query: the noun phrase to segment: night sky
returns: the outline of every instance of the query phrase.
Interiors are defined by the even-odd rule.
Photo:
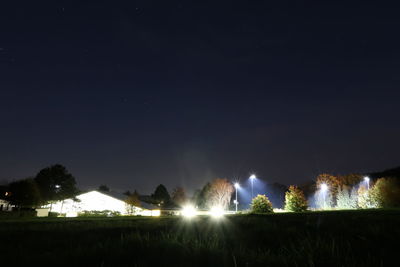
[[[138,189],[140,193],[150,193],[161,182],[170,189],[180,184],[191,192],[213,178],[245,179],[253,172],[266,181],[287,184],[300,184],[313,179],[321,172],[341,173],[378,171],[400,165],[400,7],[383,1],[319,1],[304,3],[296,1],[189,1],[142,0],[138,1],[60,1],[7,1],[0,6],[0,180],[13,180],[35,175],[41,168],[57,163],[64,164],[76,178],[81,189],[105,184],[117,191]]]

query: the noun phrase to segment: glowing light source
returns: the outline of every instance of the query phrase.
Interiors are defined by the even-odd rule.
[[[212,207],[210,211],[210,215],[214,218],[220,218],[224,215],[224,211],[222,207],[218,206],[213,206],[215,207]]]
[[[320,187],[321,191],[326,192],[328,189],[328,185],[324,183],[320,185]]]
[[[181,215],[187,218],[191,218],[197,215],[197,212],[194,206],[190,205],[188,205],[184,207],[183,208],[181,212]]]
[[[256,180],[256,175],[254,174],[252,174],[249,178],[251,182],[251,195],[253,200],[254,196],[254,189],[253,191],[254,183],[255,178]]]
[[[367,175],[366,177],[365,175],[364,180],[367,185],[367,189],[369,190],[369,187],[370,179]]]
[[[237,214],[238,208],[238,203],[239,205],[237,193],[238,192],[238,188],[240,188],[239,182],[238,184],[237,181],[234,185],[235,189],[235,198],[234,202],[235,206],[235,211]]]

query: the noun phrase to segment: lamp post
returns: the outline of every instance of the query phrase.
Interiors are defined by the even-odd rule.
[[[251,185],[251,190],[252,200],[254,197],[253,185],[254,187],[253,183],[254,185],[254,179],[255,181],[256,177],[253,173],[250,177]]]
[[[370,187],[370,179],[367,175],[366,177],[365,175],[364,180],[367,185],[367,188],[369,191]]]
[[[239,183],[235,183],[234,185],[235,189],[235,202],[234,200],[235,206],[235,211],[237,214],[238,208],[238,194],[237,196],[238,188],[240,187]]]

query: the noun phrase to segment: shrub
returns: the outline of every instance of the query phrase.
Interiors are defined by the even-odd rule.
[[[120,212],[110,211],[112,210],[107,210],[99,211],[93,210],[91,211],[84,211],[79,213],[78,216],[81,217],[110,217],[119,216],[121,215]]]
[[[300,212],[305,211],[306,211],[308,207],[308,203],[304,195],[304,194],[298,187],[294,186],[289,186],[289,191],[285,193],[285,205],[284,209],[288,211]]]
[[[396,179],[392,178],[379,178],[370,190],[370,194],[372,199],[376,206],[381,208],[400,207],[400,187],[399,183]]]
[[[251,207],[251,211],[254,213],[272,213],[273,211],[272,203],[270,201],[267,196],[263,195],[257,195],[256,197],[252,199]]]
[[[377,208],[378,206],[378,205],[374,197],[373,196],[371,188],[369,191],[365,186],[360,186],[358,190],[358,207],[365,209],[366,208]]]
[[[346,186],[340,186],[338,192],[336,202],[336,208],[341,209],[355,209],[357,208],[357,204],[358,198],[356,189],[354,188],[350,191],[348,187]]]

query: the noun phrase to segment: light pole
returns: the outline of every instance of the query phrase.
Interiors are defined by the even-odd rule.
[[[238,195],[237,197],[238,188],[240,187],[239,183],[235,183],[234,185],[235,189],[235,202],[234,200],[235,206],[235,211],[237,214],[238,208]]]
[[[364,180],[367,185],[367,189],[369,190],[370,186],[370,179],[367,175],[366,177],[365,175]]]
[[[323,195],[323,203],[325,209],[326,206],[326,194],[328,189],[328,185],[326,183],[322,183],[324,184],[321,184],[320,188]]]
[[[255,181],[256,177],[253,173],[250,177],[251,183],[251,188],[252,196],[252,200],[254,197],[253,185],[254,187],[253,183],[254,185],[254,179]]]

